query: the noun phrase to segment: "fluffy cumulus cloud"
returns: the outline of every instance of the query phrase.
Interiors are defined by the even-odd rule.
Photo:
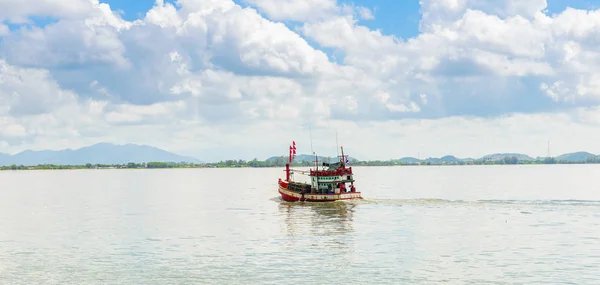
[[[15,152],[25,149],[57,149],[77,147],[102,141],[118,143],[145,143],[208,160],[232,158],[264,158],[284,151],[288,140],[307,146],[308,128],[312,127],[315,145],[329,151],[335,129],[360,159],[386,159],[420,152],[425,154],[475,156],[498,151],[520,151],[543,156],[546,140],[553,140],[557,151],[600,150],[588,137],[600,123],[600,54],[596,49],[600,35],[599,11],[568,8],[553,15],[546,13],[547,1],[421,0],[420,34],[406,39],[365,26],[363,21],[378,22],[374,7],[357,6],[336,1],[258,0],[180,0],[175,2],[159,1],[138,20],[128,21],[107,4],[97,0],[43,0],[12,1],[0,0],[0,152]],[[53,19],[39,24],[39,18]]]
[[[255,6],[268,15],[269,19],[279,20],[309,21],[323,19],[327,18],[334,14],[338,8],[336,0],[246,0],[246,2]]]

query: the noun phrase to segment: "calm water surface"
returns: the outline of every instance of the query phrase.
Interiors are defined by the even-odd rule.
[[[281,169],[213,169],[40,171],[0,172],[0,284],[600,284],[600,190],[597,185],[600,167],[593,165],[550,165],[542,166],[404,167],[355,167],[357,186],[366,199],[362,201],[324,204],[293,204],[280,201],[276,191],[277,178],[285,174]]]

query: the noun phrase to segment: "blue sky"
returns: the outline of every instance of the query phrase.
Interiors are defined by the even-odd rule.
[[[374,12],[375,19],[371,20],[364,20],[360,23],[374,30],[381,30],[384,34],[395,35],[403,39],[411,38],[417,36],[419,32],[419,22],[421,18],[419,0],[406,0],[400,1],[392,0],[372,1],[362,0],[352,1],[344,0],[339,2],[351,5],[353,4],[370,8]],[[101,2],[110,4],[113,9],[124,11],[123,18],[129,20],[134,20],[144,16],[145,12],[153,6],[155,1],[151,0],[138,0],[134,1],[114,0],[101,0]],[[548,0],[548,14],[558,13],[562,11],[567,7],[572,7],[578,9],[596,9],[600,5],[600,1],[580,0]],[[234,0],[238,4],[244,6],[246,5],[243,0]],[[164,2],[177,3],[173,0],[168,0]]]
[[[361,20],[360,24],[368,27],[373,30],[379,30],[388,35],[394,35],[405,40],[419,35],[419,22],[421,17],[419,0],[393,1],[389,0],[377,1],[358,0],[356,1],[340,0],[340,2],[349,5],[355,5],[367,7],[373,12],[375,19],[369,20]],[[155,4],[155,0],[138,0],[134,1],[116,0],[102,0],[99,2],[109,4],[113,10],[120,11],[124,19],[132,21],[138,19],[142,19],[147,11],[151,9]],[[548,14],[561,13],[565,8],[570,7],[578,9],[596,9],[600,5],[600,1],[580,0],[548,0]],[[56,20],[46,17],[42,18],[34,18],[33,21],[38,25],[43,26]],[[234,2],[244,7],[249,6],[242,0],[234,0]],[[175,4],[177,0],[165,0],[165,2]],[[17,28],[19,25],[11,25],[12,28]]]
[[[14,153],[26,149],[54,149],[73,148],[101,142],[148,144],[205,160],[267,158],[292,139],[306,147],[308,127],[312,128],[316,147],[328,148],[335,128],[354,156],[365,159],[385,159],[423,153],[434,157],[450,154],[472,158],[494,152],[521,152],[534,156],[544,154],[544,147],[550,139],[556,152],[585,151],[600,153],[600,54],[596,45],[600,29],[597,20],[599,1],[533,0],[464,1],[424,0],[420,1],[272,0],[182,0],[178,7],[173,0],[160,7],[150,0],[126,1],[104,0],[116,15],[87,0],[42,1],[25,0],[12,3],[0,12],[0,152]],[[361,16],[360,12],[369,11],[373,18]]]

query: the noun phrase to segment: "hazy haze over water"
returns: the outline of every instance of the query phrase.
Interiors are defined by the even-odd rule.
[[[278,201],[276,181],[285,174],[281,169],[190,169],[39,171],[0,171],[0,284],[303,284],[597,284],[600,279],[600,194],[595,179],[600,171],[598,165],[525,165],[520,166],[406,167],[355,167],[358,190],[363,191],[364,201],[321,204],[294,204]]]

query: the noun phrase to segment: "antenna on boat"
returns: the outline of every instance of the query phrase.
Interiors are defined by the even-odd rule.
[[[311,152],[314,154],[313,146],[312,141],[312,133],[310,125],[309,128],[309,134],[310,138]]]
[[[336,154],[339,158],[339,148],[338,137],[338,133],[336,128]]]
[[[342,157],[341,162],[343,167],[345,168],[346,164],[345,159],[343,148],[343,146],[341,147]]]

